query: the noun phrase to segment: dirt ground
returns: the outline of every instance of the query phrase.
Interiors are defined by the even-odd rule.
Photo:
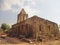
[[[3,38],[0,38],[0,45],[60,45],[60,40],[51,41],[45,42],[41,42],[31,43],[33,44],[25,42],[24,42],[19,39],[15,38],[7,37]]]

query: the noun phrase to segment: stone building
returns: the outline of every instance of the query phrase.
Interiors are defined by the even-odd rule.
[[[27,15],[24,9],[23,8],[19,14],[18,13],[17,19],[17,23],[13,25],[12,24],[12,29],[10,31],[10,35],[19,37],[21,35],[25,37],[25,38],[38,39],[43,39],[41,40],[46,39],[56,39],[56,37],[58,37],[59,32],[58,25],[54,22],[41,18],[37,16],[34,16],[30,18],[28,18],[28,13]]]

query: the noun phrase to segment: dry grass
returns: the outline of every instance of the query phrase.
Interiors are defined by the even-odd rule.
[[[54,41],[48,42],[44,42],[36,43],[32,44],[26,43],[14,44],[0,44],[1,45],[60,45],[60,40],[56,40]]]
[[[20,40],[16,38],[5,37],[7,38],[3,39],[0,38],[0,45],[60,45],[60,40],[51,41],[45,42],[37,42],[32,44],[24,42],[23,42]]]

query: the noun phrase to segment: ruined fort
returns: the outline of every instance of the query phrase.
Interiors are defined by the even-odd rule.
[[[10,31],[10,35],[16,37],[16,36],[19,37],[22,35],[23,36],[26,38],[31,39],[35,39],[39,40],[39,39],[43,40],[54,39],[58,38],[59,32],[58,25],[54,22],[41,18],[37,16],[35,16],[28,18],[28,14],[26,13],[24,9],[20,10],[22,11],[17,15],[17,23],[12,25],[12,27]]]

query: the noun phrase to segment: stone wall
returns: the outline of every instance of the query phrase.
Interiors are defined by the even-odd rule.
[[[18,15],[17,19],[17,23],[13,25],[12,24],[12,28],[10,32],[10,35],[17,37],[20,37],[18,36],[22,35],[27,38],[38,39],[38,38],[43,39],[56,39],[54,38],[58,37],[59,33],[58,25],[57,24],[53,22],[39,17],[35,16],[34,16],[30,18],[28,18],[28,16],[23,8],[20,13]]]
[[[14,33],[11,35],[17,36],[22,35],[26,37],[26,38],[30,38],[34,39],[38,38],[45,39],[55,39],[53,38],[58,37],[59,30],[57,24],[53,22],[40,18],[36,16],[32,16],[34,17],[28,18],[28,19],[16,24],[12,26],[12,31],[10,32]]]

